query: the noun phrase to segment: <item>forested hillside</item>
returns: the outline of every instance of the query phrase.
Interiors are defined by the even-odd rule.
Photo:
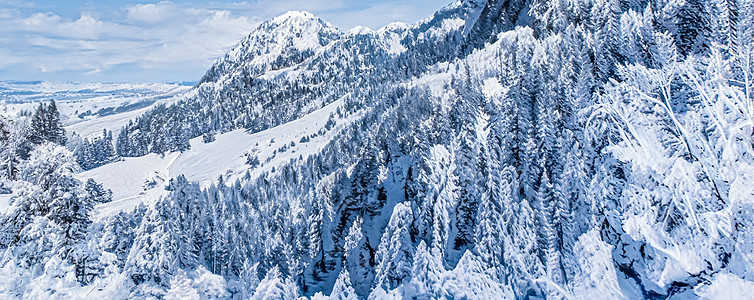
[[[360,27],[344,33],[309,13],[293,12],[262,24],[214,64],[186,98],[155,107],[127,124],[114,139],[106,130],[102,138],[71,144],[53,120],[55,104],[39,106],[36,114],[0,120],[0,138],[3,142],[0,193],[11,194],[1,230],[2,263],[0,293],[13,297],[87,297],[88,293],[118,297],[273,299],[315,298],[354,299],[413,298],[489,299],[512,298],[590,299],[597,298],[746,298],[754,292],[754,115],[754,0],[625,1],[621,0],[466,0],[449,5],[428,18],[411,25],[396,23],[375,31]],[[192,151],[190,139],[200,137],[211,146],[216,136],[241,128],[255,134],[301,118],[337,103],[322,130],[299,139],[299,145],[318,139],[324,146],[277,161],[248,156],[248,173],[228,181],[222,176],[207,186],[178,175],[168,180],[165,197],[93,223],[91,209],[112,196],[94,180],[83,183],[71,174],[127,157]],[[275,147],[275,154],[297,149],[296,142],[274,145],[274,137],[265,147]]]

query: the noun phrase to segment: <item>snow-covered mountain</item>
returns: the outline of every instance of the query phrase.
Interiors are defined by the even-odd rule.
[[[261,25],[213,66],[196,89],[180,105],[161,107],[144,114],[127,127],[118,138],[118,153],[123,156],[141,156],[151,152],[156,153],[186,149],[188,140],[206,134],[244,128],[255,132],[292,121],[348,94],[368,94],[376,92],[383,84],[404,80],[422,73],[430,65],[464,54],[463,34],[475,21],[473,17],[483,8],[474,2],[465,2],[446,7],[433,16],[414,25],[392,24],[376,32],[358,30],[342,33],[309,13],[289,13]],[[156,124],[166,124],[175,131],[151,127]]]
[[[261,25],[243,40],[236,45],[223,57],[214,64],[200,82],[221,82],[229,79],[228,77],[238,76],[245,72],[247,76],[258,76],[270,71],[279,70],[301,62],[341,36],[340,32],[330,24],[325,22],[308,12],[289,12]]]
[[[3,251],[0,292],[11,297],[64,297],[293,299],[300,296],[322,299],[546,298],[565,299],[745,298],[754,292],[754,259],[752,252],[754,153],[753,143],[754,5],[749,1],[524,1],[457,1],[416,24],[392,24],[377,30],[358,27],[343,33],[309,13],[291,12],[261,25],[212,66],[199,84],[179,98],[155,105],[122,128],[113,147],[112,136],[83,141],[66,138],[55,103],[40,106],[33,114],[0,119],[1,150],[0,201],[7,201],[0,234]]]

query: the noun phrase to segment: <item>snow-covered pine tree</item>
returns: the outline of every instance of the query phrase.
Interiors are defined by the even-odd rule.
[[[443,274],[445,271],[442,261],[442,255],[435,250],[429,249],[423,241],[420,241],[415,253],[411,274],[411,280],[403,297],[420,298],[438,298],[443,296],[442,286]]]
[[[482,261],[488,264],[494,275],[499,280],[503,281],[506,276],[503,269],[504,261],[505,237],[505,210],[509,210],[514,205],[513,186],[510,173],[506,173],[506,169],[510,169],[513,158],[511,151],[513,140],[509,133],[513,125],[511,117],[514,113],[512,103],[503,97],[507,91],[502,87],[497,79],[489,79],[484,83],[483,90],[486,100],[485,112],[489,115],[487,141],[486,140],[488,166],[486,189],[481,199],[478,218],[479,222],[476,232],[475,248]]]
[[[44,116],[46,124],[45,125],[45,136],[48,141],[55,143],[59,145],[65,145],[67,140],[66,134],[61,122],[60,118],[60,114],[57,108],[57,106],[54,100],[51,100],[46,110],[46,115]]]
[[[32,116],[28,136],[28,140],[37,145],[47,141],[61,145],[65,145],[67,139],[66,134],[60,119],[60,115],[54,100],[51,100],[48,105],[41,103],[40,104]]]
[[[559,284],[563,282],[563,276],[561,266],[561,254],[557,246],[559,239],[554,224],[553,216],[556,204],[553,198],[553,187],[548,176],[547,168],[544,168],[535,200],[532,204],[537,216],[539,255],[540,260],[545,267],[547,278],[552,281]]]
[[[86,181],[84,186],[85,196],[90,199],[93,203],[104,203],[112,201],[112,191],[103,187],[102,184],[97,183],[95,180],[90,178]]]
[[[738,20],[738,0],[710,0],[708,4],[708,10],[710,13],[710,40],[716,43],[727,50],[732,50],[736,47]],[[725,51],[729,53],[734,51]]]
[[[531,206],[528,201],[524,199],[508,211],[506,215],[507,219],[505,232],[507,232],[504,253],[506,276],[504,279],[513,289],[516,297],[524,297],[533,290],[536,290],[534,281],[538,278],[545,275],[545,269],[538,255],[540,247],[538,240],[537,213]],[[508,173],[512,173],[512,170],[507,170]]]
[[[192,269],[198,266],[199,262],[199,250],[203,237],[195,231],[195,224],[201,223],[204,216],[199,200],[200,188],[194,183],[190,183],[183,175],[171,180],[166,188],[171,193],[176,205],[175,210],[175,224],[178,228],[176,245],[179,250],[176,258],[178,267],[186,269]]]
[[[557,238],[556,249],[562,255],[559,267],[564,277],[564,283],[568,282],[571,276],[569,271],[577,266],[569,266],[569,259],[572,255],[572,248],[579,236],[594,226],[594,221],[592,217],[595,213],[591,204],[586,201],[585,192],[585,186],[587,179],[584,153],[572,132],[566,129],[560,143],[565,145],[561,147],[557,156],[561,158],[561,164],[553,186],[554,207],[553,212],[553,227]]]
[[[71,175],[63,175],[58,178],[50,196],[54,199],[50,204],[50,211],[47,217],[62,230],[63,240],[59,247],[59,256],[65,258],[76,267],[76,275],[79,282],[84,283],[88,283],[91,276],[97,275],[97,273],[92,274],[87,267],[90,261],[96,257],[88,253],[86,237],[88,227],[91,223],[90,214],[93,209],[95,203],[93,198],[88,197],[81,190],[81,183]]]
[[[29,132],[27,139],[31,142],[35,144],[40,144],[46,140],[47,135],[46,130],[47,130],[46,125],[48,114],[48,108],[41,102],[34,113],[32,119],[31,117]]]
[[[298,290],[294,282],[288,278],[285,278],[276,265],[268,271],[263,279],[258,285],[254,293],[249,299],[269,299],[292,300],[297,299],[298,294]]]
[[[348,268],[342,268],[340,273],[333,287],[332,293],[330,295],[329,299],[340,300],[355,300],[359,298],[351,283],[351,277],[347,269]]]
[[[179,250],[176,236],[179,232],[176,227],[177,223],[174,213],[173,205],[168,201],[159,201],[154,209],[149,209],[135,232],[135,238],[124,267],[125,272],[135,284],[147,287],[152,284],[167,286],[178,265]]]
[[[241,274],[239,274],[239,280],[241,285],[241,289],[243,294],[249,296],[253,295],[258,286],[260,282],[258,271],[258,263],[252,264],[247,257],[244,262]]]
[[[452,213],[456,203],[457,191],[454,178],[455,165],[451,155],[443,145],[437,145],[429,149],[429,153],[420,157],[422,162],[417,164],[413,175],[416,179],[411,183],[417,185],[417,209],[415,221],[413,227],[416,231],[419,239],[423,239],[430,244],[429,248],[443,256],[447,249],[452,249],[453,245],[449,238]]]
[[[467,69],[463,69],[463,77],[456,81],[456,91],[459,96],[450,113],[451,125],[458,134],[457,138],[454,142],[454,150],[456,166],[454,177],[457,181],[456,185],[458,189],[458,198],[451,229],[451,235],[453,250],[448,258],[452,266],[458,260],[464,251],[473,245],[477,213],[481,196],[483,190],[480,186],[480,182],[484,182],[481,176],[480,169],[481,162],[480,157],[480,150],[477,129],[480,105],[480,97],[470,90],[470,80]]]
[[[386,291],[393,289],[404,282],[405,279],[409,279],[413,260],[413,246],[410,235],[410,225],[413,220],[413,216],[410,206],[405,203],[399,203],[394,208],[389,222],[380,241],[375,258],[376,265],[375,272],[375,285]]]
[[[86,197],[82,197],[82,192],[78,190],[81,184],[70,174],[60,174],[54,181],[48,190],[50,201],[48,218],[60,226],[66,239],[66,243],[62,246],[68,246],[67,243],[72,243],[83,239],[86,229],[91,222],[89,219],[89,215],[95,203],[92,198]]]
[[[14,125],[11,120],[7,119],[4,117],[0,116],[0,180],[14,180],[18,169],[19,158],[18,149],[18,134],[17,130],[14,130]],[[3,187],[1,188],[2,192],[7,192],[7,188],[3,182]]]
[[[596,1],[592,12],[594,21],[592,22],[595,34],[594,43],[595,50],[594,57],[595,77],[601,82],[605,82],[614,76],[616,71],[616,64],[623,61],[618,54],[619,45],[617,40],[619,36],[619,20],[621,12],[620,5],[618,0],[609,0],[607,1]]]

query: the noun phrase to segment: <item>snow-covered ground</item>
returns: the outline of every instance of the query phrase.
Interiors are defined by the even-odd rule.
[[[40,102],[55,100],[61,114],[61,118],[68,132],[75,132],[83,136],[89,136],[101,133],[103,129],[112,130],[117,136],[117,131],[131,119],[141,114],[157,103],[167,101],[183,94],[192,87],[184,85],[160,83],[136,84],[104,83],[30,82],[0,81],[0,115],[15,115],[24,110],[33,111]]]
[[[0,194],[0,212],[4,212],[8,209],[10,200],[14,195],[12,194]]]
[[[251,134],[243,130],[237,130],[216,136],[216,141],[205,144],[200,137],[191,140],[191,149],[182,153],[176,152],[163,155],[151,154],[136,158],[129,158],[78,174],[82,181],[91,177],[113,191],[113,202],[99,205],[94,216],[94,220],[100,220],[124,210],[131,210],[141,203],[152,204],[166,193],[165,188],[169,180],[182,174],[189,180],[198,182],[205,188],[221,176],[229,183],[248,172],[253,177],[300,156],[304,158],[320,150],[335,134],[338,130],[351,122],[357,116],[352,116],[348,119],[337,119],[337,125],[323,135],[312,136],[324,128],[329,117],[343,102],[338,100],[302,118],[267,130]],[[254,168],[247,164],[247,154],[258,157],[260,165]],[[304,137],[312,137],[306,142],[301,142]],[[280,151],[285,145],[286,151]]]
[[[156,104],[154,103],[146,107],[132,111],[128,111],[117,114],[94,118],[82,121],[65,127],[66,131],[70,133],[74,132],[83,137],[87,137],[101,134],[103,129],[106,129],[113,132],[113,136],[117,137],[120,131],[128,122],[130,120],[142,114],[154,106]]]

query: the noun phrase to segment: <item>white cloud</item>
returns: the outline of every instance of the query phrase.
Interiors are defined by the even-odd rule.
[[[30,32],[52,37],[82,39],[96,39],[102,36],[108,38],[127,37],[134,33],[134,28],[110,22],[103,21],[89,13],[82,13],[78,19],[74,20],[64,18],[56,14],[49,12],[42,13],[40,12],[19,20],[11,20],[10,30],[17,30]]]
[[[103,22],[88,14],[82,14],[79,19],[72,22],[63,22],[57,25],[59,30],[58,34],[62,36],[69,36],[74,38],[91,39],[96,39],[102,34],[109,32],[113,32],[117,25]]]
[[[177,63],[185,61],[194,61],[198,60],[209,65],[209,61],[223,54],[225,48],[235,43],[250,31],[256,24],[252,23],[245,17],[235,17],[228,11],[217,11],[202,10],[194,12],[202,17],[183,28],[183,34],[160,39],[161,44],[147,55],[144,59],[151,63]]]
[[[174,18],[179,11],[179,7],[174,3],[167,1],[163,1],[155,4],[137,4],[126,8],[128,18],[137,22],[154,23],[159,23]]]
[[[16,15],[17,11],[12,9],[4,8],[0,8],[0,19],[8,19],[12,18]]]
[[[21,23],[31,28],[35,28],[39,27],[46,26],[60,22],[61,18],[57,15],[50,12],[43,13],[39,12],[41,13],[36,13],[31,16],[21,20]]]

